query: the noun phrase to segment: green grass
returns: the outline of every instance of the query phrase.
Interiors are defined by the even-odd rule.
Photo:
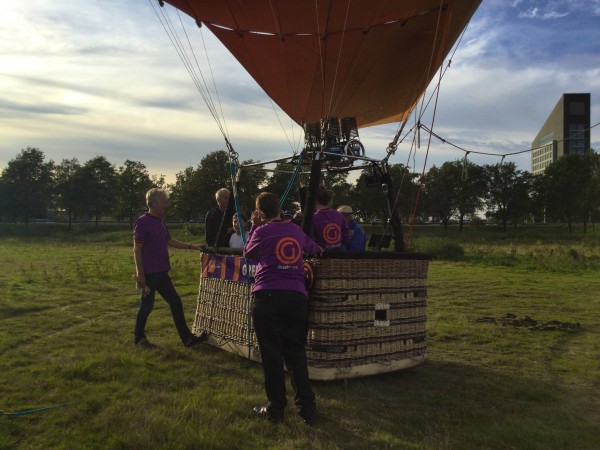
[[[133,263],[129,231],[115,229],[14,233],[0,227],[0,409],[9,412],[63,403],[64,407],[18,417],[0,416],[0,448],[190,448],[355,449],[404,448],[555,448],[594,449],[600,440],[600,279],[598,272],[600,238],[591,234],[566,236],[559,227],[525,229],[503,234],[494,229],[468,229],[462,235],[452,228],[445,237],[438,227],[421,227],[414,231],[413,249],[442,249],[431,264],[428,293],[428,362],[415,368],[396,373],[339,382],[313,383],[323,418],[315,429],[304,426],[289,406],[285,424],[273,427],[251,417],[251,407],[264,401],[261,367],[208,346],[185,350],[179,343],[166,303],[158,300],[148,323],[148,335],[160,348],[148,352],[132,346],[132,330],[138,300],[131,277]],[[191,324],[195,308],[199,264],[196,252],[172,251],[172,274]],[[541,331],[477,322],[480,316],[500,317],[507,313],[539,319],[581,323],[579,332]],[[200,241],[185,228],[172,230],[177,238]],[[461,247],[459,258],[452,252]]]

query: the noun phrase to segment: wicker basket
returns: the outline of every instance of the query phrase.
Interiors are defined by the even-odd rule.
[[[308,261],[310,289],[309,330],[307,344],[307,357],[311,379],[326,380],[348,378],[382,373],[410,367],[423,362],[426,357],[426,288],[428,265],[428,255],[416,254],[364,252],[360,253],[348,252]],[[194,328],[195,334],[204,329],[209,332],[209,343],[254,360],[261,360],[249,315],[251,279],[246,279],[244,274],[228,274],[229,265],[237,270],[244,265],[241,261],[228,261],[239,256],[227,256],[204,253]]]

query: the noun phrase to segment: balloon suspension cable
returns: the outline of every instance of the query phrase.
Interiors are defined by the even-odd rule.
[[[242,239],[244,246],[246,243],[246,235],[245,230],[243,224],[243,218],[242,218],[240,201],[238,189],[239,185],[240,174],[240,170],[237,163],[234,159],[230,159],[230,171],[234,201],[236,216]]]
[[[298,133],[298,141],[296,141],[294,128],[295,124],[294,120],[290,117],[292,139],[290,139],[277,111],[275,104],[269,96],[270,103],[288,143],[293,153],[296,154],[300,146],[301,142],[302,133]],[[269,0],[269,3],[274,23],[277,28],[277,33],[279,36],[280,48],[281,54],[285,62],[286,79],[290,79],[288,75],[289,70],[287,58],[285,58],[284,35],[281,28],[280,19],[273,6],[272,0]],[[292,104],[292,100],[291,95],[292,89],[288,88],[287,93],[289,103]]]
[[[388,159],[393,155],[394,155],[397,149],[400,138],[401,135],[403,131],[408,120],[408,116],[407,118],[403,120],[396,134],[393,139],[388,145],[387,149],[386,150],[387,155],[384,159]]]
[[[442,81],[450,67],[451,67],[452,61],[462,41],[466,31],[468,28],[468,24],[462,32],[447,63],[447,64],[442,73],[436,86],[422,109],[419,116],[419,120],[411,129],[407,131],[405,135],[401,138],[400,137],[409,118],[408,115],[400,124],[397,132],[393,140],[388,145],[386,150],[387,154],[386,159],[387,159],[396,152],[398,144],[402,143],[417,127],[421,127],[420,119],[422,119],[437,91],[440,87]],[[425,98],[425,92],[422,97]]]
[[[302,166],[304,155],[303,151],[300,155],[299,159],[293,174],[289,181],[287,186],[279,202],[280,206],[283,206],[291,190],[295,184],[298,174]]]
[[[157,0],[160,6],[157,10],[152,0],[148,0],[153,10],[175,50],[187,71],[195,86],[205,103],[210,113],[224,138],[227,140],[228,134],[220,100],[213,75],[213,83],[221,112],[220,116],[205,79],[185,28],[178,9],[176,9],[179,19],[182,28],[195,63],[195,67],[173,24],[169,15],[165,11],[163,0]],[[212,67],[210,70],[212,76]]]
[[[408,247],[413,229],[421,195],[425,182],[425,172],[427,165],[428,157],[431,145],[432,138],[431,133],[428,138],[427,147],[424,160],[418,187],[415,197],[414,205],[410,220],[409,227],[405,239],[405,246]],[[443,75],[446,72],[440,68],[438,82],[435,89],[435,99],[431,122],[431,130],[434,127],[439,100],[439,96],[441,88],[441,83]],[[447,19],[445,29],[441,38],[443,53],[445,53],[449,28],[449,21]],[[439,28],[441,18],[440,14],[436,28],[436,37],[434,43],[437,39],[437,35]],[[420,115],[418,123],[418,131],[420,134],[420,129],[422,128],[421,117]]]
[[[333,104],[335,89],[340,63],[346,31],[347,22],[349,13],[350,5],[351,1],[348,1],[347,4],[346,12],[344,21],[338,55],[336,63],[331,92],[329,104],[327,111],[326,117],[331,117],[331,112],[333,108]]]

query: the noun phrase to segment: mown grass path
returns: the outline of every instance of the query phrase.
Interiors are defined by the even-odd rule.
[[[80,239],[0,238],[0,409],[8,412],[67,402],[64,407],[14,418],[0,416],[0,448],[280,448],[284,449],[387,448],[597,448],[600,440],[600,277],[597,271],[566,260],[563,268],[532,268],[530,259],[497,265],[468,255],[459,261],[433,261],[430,268],[428,337],[429,358],[426,364],[403,372],[342,382],[314,383],[323,419],[315,429],[305,427],[289,406],[284,426],[273,427],[252,418],[251,407],[263,401],[261,367],[207,346],[187,350],[180,345],[166,304],[159,299],[148,323],[148,335],[160,348],[147,352],[132,346],[132,329],[138,301],[133,287],[131,246],[127,234],[109,234]],[[193,316],[197,292],[198,254],[177,250],[172,253],[173,279],[182,297],[189,324]],[[508,313],[547,321],[580,322],[579,332],[537,331],[476,321],[483,316],[500,317]],[[509,243],[478,243],[503,262]]]

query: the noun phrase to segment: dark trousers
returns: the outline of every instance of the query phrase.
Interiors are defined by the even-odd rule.
[[[155,273],[145,274],[146,284],[151,290],[147,295],[141,297],[140,306],[137,314],[134,333],[136,341],[145,337],[145,328],[147,320],[154,307],[155,293],[158,292],[169,304],[172,316],[180,338],[184,343],[190,339],[191,333],[186,323],[181,299],[174,287],[168,272],[159,272]]]
[[[306,297],[299,292],[283,290],[262,290],[254,294],[252,310],[252,316],[262,360],[267,398],[269,411],[275,414],[282,413],[287,403],[284,373],[284,361],[290,375],[295,394],[295,403],[300,414],[304,416],[312,414],[316,409],[315,399],[309,380],[305,347],[308,328],[308,303]]]

